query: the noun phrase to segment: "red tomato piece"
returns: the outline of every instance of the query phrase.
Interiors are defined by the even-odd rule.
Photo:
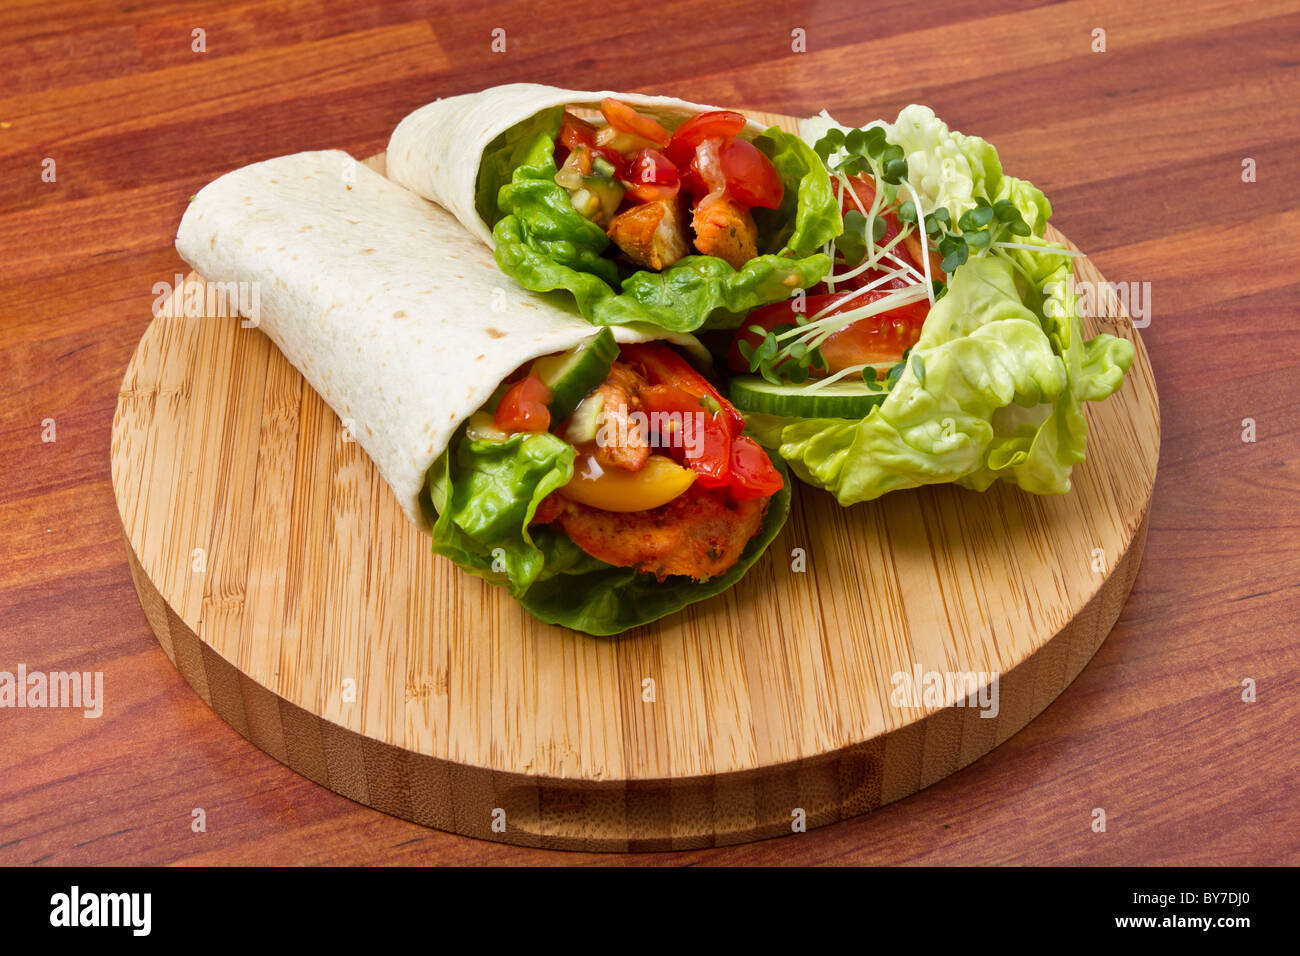
[[[865,214],[870,211],[875,198],[874,186],[867,178],[861,175],[848,177],[849,189],[841,191],[840,201],[842,215],[852,210]],[[885,231],[877,244],[884,247],[895,238],[901,230],[901,226],[892,207],[883,207],[877,210],[877,216],[883,219],[886,225]],[[901,244],[893,248],[893,253],[916,266]],[[856,194],[857,201],[853,200]]]
[[[691,436],[696,448],[688,448],[683,463],[696,472],[698,484],[707,488],[720,488],[728,486],[731,481],[731,448],[733,441],[729,424],[722,412],[711,414],[704,414],[695,427],[702,424],[703,435]]]
[[[673,384],[655,384],[641,390],[640,395],[644,409],[650,417],[651,427],[661,421],[656,415],[670,415],[674,424],[673,431],[680,427],[680,434],[659,434],[660,447],[675,460],[695,471],[700,486],[710,488],[721,488],[729,485],[732,436],[731,423],[723,411],[710,412],[702,402],[701,397]]]
[[[568,154],[580,146],[603,156],[617,167],[621,167],[623,161],[621,155],[612,148],[597,146],[595,142],[596,128],[578,117],[566,112],[558,138],[556,162],[558,166],[562,165]],[[563,155],[560,154],[563,146]]]
[[[774,209],[780,206],[784,193],[784,187],[780,176],[769,158],[750,142],[740,139],[734,139],[721,147],[720,160],[728,194],[743,206]]]
[[[676,385],[670,384],[654,384],[639,390],[638,394],[647,412],[691,413],[703,410],[699,397]]]
[[[660,152],[651,148],[645,148],[629,163],[622,177],[629,198],[642,202],[670,199],[676,196],[680,188],[680,180],[677,167]]]
[[[870,211],[875,195],[874,182],[863,173],[848,178],[850,189],[841,191],[841,213],[847,213],[850,209],[864,213]],[[942,257],[928,247],[928,243],[922,243],[919,233],[913,232],[893,248],[891,253],[921,271],[920,257],[924,248],[929,251],[931,273],[936,279],[943,276],[941,267]],[[876,214],[886,222],[886,229],[877,245],[886,246],[902,231],[894,207],[885,207]],[[853,287],[859,288],[882,275],[874,270],[868,270],[851,281]],[[897,287],[902,283],[892,282],[888,286]]]
[[[634,183],[669,185],[677,182],[679,178],[677,166],[660,151],[650,148],[645,148],[632,159],[628,166],[626,177],[627,181]]]
[[[696,157],[692,157],[689,163],[680,173],[680,179],[681,185],[692,198],[698,199],[710,192],[709,187],[705,184],[700,172]]]
[[[828,337],[821,347],[828,369],[809,369],[811,375],[819,376],[856,365],[893,363],[901,359],[903,351],[916,343],[929,310],[928,301],[920,301],[856,321]],[[770,330],[798,324],[793,299],[752,310],[732,339],[728,362],[733,371],[748,373],[752,371],[739,350],[739,343],[744,341],[757,348],[762,337],[749,329],[755,325]],[[882,288],[850,297],[845,292],[806,297],[804,316],[811,318],[833,305],[827,315],[838,315],[878,300],[889,294],[891,290]]]
[[[784,480],[762,448],[749,436],[739,436],[731,443],[730,478],[729,488],[733,499],[737,501],[773,495],[784,487]]]
[[[543,432],[548,430],[550,425],[550,414],[548,406],[553,397],[552,391],[538,376],[530,375],[510,387],[503,397],[494,414],[494,423],[498,429],[507,432]]]
[[[904,351],[917,343],[929,308],[929,302],[924,300],[856,321],[828,337],[820,349],[830,372],[862,364],[878,365],[895,363],[901,360]],[[851,308],[867,304],[888,294],[888,290],[878,289],[855,298],[845,308]]]
[[[675,163],[679,169],[689,165],[699,144],[710,137],[729,141],[745,128],[747,122],[744,116],[734,111],[712,111],[692,117],[676,130],[666,150],[667,157]]]

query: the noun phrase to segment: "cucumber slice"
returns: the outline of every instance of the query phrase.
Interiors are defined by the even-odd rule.
[[[481,410],[470,416],[466,429],[466,434],[471,440],[478,441],[501,442],[508,440],[510,436],[496,428],[492,413]]]
[[[791,418],[829,418],[858,419],[865,418],[873,407],[881,403],[888,394],[887,390],[873,390],[863,381],[835,382],[812,391],[807,390],[808,383],[774,385],[758,376],[739,376],[732,379],[729,385],[729,399],[742,411],[760,413]]]
[[[580,403],[570,419],[570,423],[563,437],[572,445],[580,445],[595,441],[603,420],[603,396],[599,393],[589,395]]]
[[[549,407],[553,421],[562,421],[570,416],[584,398],[607,378],[612,364],[620,352],[609,328],[603,328],[596,336],[574,349],[557,355],[543,357],[535,361],[531,369],[552,391],[553,397]]]

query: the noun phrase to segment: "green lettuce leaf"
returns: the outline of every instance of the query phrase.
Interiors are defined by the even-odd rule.
[[[476,210],[490,229],[503,216],[497,202],[500,187],[511,182],[514,171],[523,164],[535,148],[538,135],[546,132],[553,138],[557,134],[563,119],[564,107],[558,106],[543,110],[499,135],[484,149],[476,181]]]
[[[434,552],[450,558],[465,571],[507,588],[522,605],[539,619],[596,635],[611,635],[660,618],[695,602],[727,590],[742,577],[779,533],[789,512],[790,484],[772,498],[761,531],[748,544],[738,562],[724,574],[702,582],[674,575],[661,582],[634,569],[612,566],[588,555],[558,530],[549,526],[527,527],[542,500],[573,477],[574,449],[550,433],[518,434],[503,442],[475,441],[460,431],[449,452],[432,468],[427,498],[437,516],[433,526]],[[774,457],[774,462],[785,475],[784,466]]]
[[[1058,253],[1058,269],[1047,276],[1042,293],[1034,287],[1043,315],[1021,300],[1015,265],[997,255],[973,258],[952,276],[947,292],[931,310],[905,370],[886,399],[861,421],[814,419],[789,424],[780,430],[780,453],[802,479],[832,492],[843,505],[875,498],[893,490],[949,481],[982,491],[999,478],[1039,494],[1068,492],[1071,466],[1084,458],[1087,432],[1081,401],[1103,398],[1120,385],[1133,356],[1131,343],[1104,335],[1084,344],[1068,281],[1069,261]]]
[[[1052,208],[1042,192],[1029,182],[1004,175],[996,149],[982,138],[953,131],[928,107],[914,104],[903,108],[894,124],[885,124],[887,140],[902,147],[908,166],[908,180],[920,197],[927,212],[945,206],[953,222],[976,205],[976,199],[982,197],[992,203],[1005,199],[1013,202],[1036,237],[1043,235]]]
[[[572,478],[575,453],[572,446],[550,433],[517,433],[501,443],[471,439],[461,431],[437,467],[443,472],[434,479],[431,492],[438,518],[433,527],[434,552],[450,558],[467,571],[497,583],[505,581],[516,598],[525,592],[544,571],[544,558],[527,528],[542,500]]]
[[[553,276],[560,277],[573,272],[585,279],[595,279],[607,289],[619,280],[615,262],[600,255],[611,243],[603,229],[574,209],[567,191],[555,182],[554,133],[544,130],[535,134],[533,141],[518,163],[509,182],[498,191],[498,208],[506,216],[495,223],[494,237],[500,250],[503,239],[517,241],[522,249],[551,267]],[[498,251],[496,259],[504,267],[502,253]]]
[[[956,222],[964,212],[975,208],[977,199],[983,198],[991,204],[1004,199],[1013,203],[1035,236],[1043,236],[1052,209],[1044,194],[1031,183],[1004,174],[996,148],[983,139],[952,130],[927,106],[914,104],[902,109],[894,123],[876,121],[863,128],[883,127],[888,141],[902,147],[908,167],[908,181],[917,193],[927,214],[941,206],[947,208],[951,222]],[[852,130],[837,123],[824,112],[800,123],[802,136],[813,144],[833,128],[846,134]],[[843,156],[843,150],[837,150],[829,157],[833,162]]]
[[[784,196],[777,210],[755,208],[752,212],[761,237],[767,237],[765,248],[780,255],[806,256],[815,253],[843,232],[843,222],[826,167],[810,146],[797,136],[773,125],[755,140],[755,146],[771,159],[783,182]]]
[[[737,270],[717,257],[691,255],[660,272],[640,269],[620,282],[616,262],[602,255],[610,243],[603,230],[573,209],[566,190],[555,183],[554,145],[563,110],[544,120],[534,117],[525,124],[530,140],[523,146],[523,132],[509,131],[486,150],[478,181],[483,190],[500,178],[500,169],[512,162],[510,178],[498,190],[495,204],[480,204],[479,213],[492,225],[496,260],[503,271],[536,293],[563,290],[571,294],[582,317],[597,325],[643,324],[677,332],[736,327],[748,310],[787,298],[794,289],[815,286],[831,268],[829,257],[814,251],[842,229],[826,169],[803,141],[774,128],[765,134],[759,148],[768,148],[786,183],[790,204],[784,219],[764,219],[772,234],[760,233],[760,240],[775,244],[779,251],[758,256]]]
[[[994,416],[995,436],[984,467],[963,477],[958,483],[982,491],[998,479],[1007,480],[1037,494],[1062,494],[1069,491],[1072,466],[1085,460],[1088,424],[1081,404],[1085,401],[1102,401],[1120,388],[1134,357],[1133,343],[1104,333],[1084,341],[1072,286],[1072,266],[1067,256],[1024,252],[1021,261],[1034,260],[1040,269],[1052,269],[1030,292],[1042,294],[1035,307],[1054,351],[1064,363],[1070,386],[1053,401],[1027,410],[1001,409]]]

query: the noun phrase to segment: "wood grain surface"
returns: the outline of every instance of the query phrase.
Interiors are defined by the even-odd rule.
[[[731,4],[670,5],[650,21],[634,6],[455,4],[136,3],[127,11],[57,0],[0,6],[0,316],[6,339],[0,358],[0,669],[103,671],[107,703],[98,720],[70,710],[0,710],[0,863],[645,863],[1181,863],[1300,862],[1297,727],[1300,723],[1300,481],[1295,404],[1300,398],[1300,337],[1296,325],[1300,71],[1295,62],[1300,13],[1293,3],[955,3],[920,19],[916,4]],[[1151,283],[1146,343],[1161,393],[1163,446],[1144,562],[1118,626],[1082,675],[1029,727],[962,772],[869,815],[788,838],[726,848],[624,857],[520,849],[441,833],[377,813],[301,778],[236,734],[189,689],[158,646],[135,596],[109,481],[109,437],[120,378],[147,323],[157,284],[184,270],[170,243],[188,197],[223,170],[285,152],[339,146],[360,157],[378,151],[401,115],[431,98],[526,78],[582,88],[640,89],[793,114],[825,109],[860,124],[917,100],[998,145],[1007,169],[1042,186],[1054,202],[1056,222],[1112,281]],[[495,28],[506,30],[507,52],[490,53]],[[806,53],[791,50],[794,29],[805,31]],[[1105,833],[1091,827],[1096,807],[1107,811]],[[206,812],[206,833],[191,829],[195,809]],[[193,30],[204,29],[206,52],[194,52]]]

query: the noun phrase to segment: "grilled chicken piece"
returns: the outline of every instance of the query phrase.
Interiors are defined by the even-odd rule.
[[[629,420],[629,416],[643,407],[638,392],[649,383],[630,366],[616,361],[604,383],[597,390],[602,399],[602,426],[594,453],[597,462],[604,468],[617,468],[628,471],[639,471],[644,465],[651,451],[648,436],[644,427]]]
[[[678,199],[660,200],[635,205],[614,217],[607,230],[607,234],[629,259],[640,266],[661,270],[674,264],[689,252],[683,214]]]
[[[531,521],[530,526],[549,524],[563,511],[566,500],[556,492],[552,492],[540,502]]]
[[[724,573],[737,562],[749,541],[760,530],[769,498],[750,499],[730,505],[724,495],[692,485],[686,492],[661,507],[641,512],[620,513],[604,511],[569,501],[555,520],[564,533],[588,554],[615,566],[631,566],[662,581],[669,575],[684,575],[701,581]]]
[[[696,234],[695,247],[701,253],[723,259],[737,270],[757,255],[757,228],[749,210],[737,205],[724,195],[705,198],[695,210],[691,224]]]

